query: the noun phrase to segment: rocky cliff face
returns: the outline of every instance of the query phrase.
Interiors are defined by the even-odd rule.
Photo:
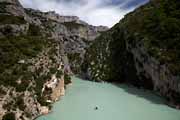
[[[68,59],[70,64],[70,66],[74,73],[80,73],[81,71],[80,66],[84,60],[84,54],[86,49],[95,38],[100,35],[100,33],[105,31],[109,28],[102,26],[95,26],[89,25],[86,23],[78,19],[80,18],[73,16],[61,16],[53,12],[49,12],[43,13],[43,12],[30,9],[26,9],[26,13],[32,18],[31,21],[37,25],[38,25],[45,28],[45,31],[43,32],[47,32],[48,36],[47,37],[51,39],[55,39],[62,42],[63,44],[64,49],[63,49],[67,54]]]
[[[161,95],[166,97],[170,102],[170,104],[175,104],[177,108],[179,108],[178,104],[180,103],[180,73],[179,75],[180,68],[179,64],[180,58],[179,49],[180,33],[180,2],[175,0],[151,0],[149,3],[137,9],[133,12],[125,16],[126,17],[122,20],[111,29],[97,38],[88,50],[85,62],[81,68],[86,72],[86,76],[99,81],[103,80],[107,81],[128,82],[133,84],[137,86],[152,89]]]
[[[84,58],[85,49],[99,34],[108,29],[102,26],[96,27],[89,25],[81,20],[77,17],[73,16],[61,16],[53,12],[44,13],[37,10],[27,9],[23,8],[20,3],[16,0],[0,0],[0,60],[1,58],[0,65],[1,63],[0,72],[0,119],[7,120],[9,119],[14,120],[28,120],[33,119],[42,114],[48,113],[51,109],[51,104],[55,101],[59,99],[59,97],[65,94],[65,86],[71,82],[70,77],[71,72],[80,72],[80,65]]]
[[[11,15],[9,14],[16,16],[25,16],[25,13],[23,9],[22,8],[21,3],[20,5],[19,1],[15,0],[1,0],[1,8],[0,13],[3,14],[7,14]]]

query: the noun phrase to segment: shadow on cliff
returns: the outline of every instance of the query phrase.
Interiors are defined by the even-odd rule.
[[[166,100],[152,92],[152,91],[141,88],[137,88],[131,85],[117,84],[113,84],[116,86],[122,89],[126,92],[132,95],[136,95],[134,96],[142,98],[152,103],[153,104],[165,105],[166,104]]]

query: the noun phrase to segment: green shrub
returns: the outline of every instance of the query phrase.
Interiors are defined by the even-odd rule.
[[[67,84],[71,83],[71,79],[70,75],[66,74],[64,74],[64,78],[65,84]]]
[[[57,72],[57,68],[53,67],[50,68],[50,73],[53,74],[55,74]]]
[[[32,36],[40,36],[41,34],[41,29],[39,28],[40,27],[33,24],[30,24],[29,27],[28,34]]]
[[[15,120],[15,114],[11,112],[6,114],[5,114],[2,119],[3,120]]]
[[[5,15],[1,14],[0,17],[0,25],[4,24],[2,25],[7,24],[15,24],[19,25],[22,24],[26,24],[26,22],[23,16],[19,16]]]
[[[44,97],[40,96],[39,95],[37,99],[39,103],[43,106],[49,106],[51,104],[47,102],[46,103],[46,99]]]
[[[56,76],[57,78],[61,78],[62,74],[63,76],[63,71],[62,70],[58,70]]]
[[[0,89],[0,96],[3,95],[7,94],[6,93],[6,91],[4,91],[1,87]]]
[[[13,102],[11,101],[5,104],[3,104],[3,109],[10,111],[11,110],[13,106]]]
[[[18,97],[16,100],[15,107],[17,107],[21,110],[24,111],[26,107],[24,103],[24,101],[22,97],[23,96]]]

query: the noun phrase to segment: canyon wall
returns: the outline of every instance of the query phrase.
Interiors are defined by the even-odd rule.
[[[7,119],[16,120],[30,120],[34,119],[40,115],[45,114],[51,111],[52,104],[65,94],[65,88],[67,84],[71,83],[70,75],[72,74],[72,70],[80,71],[80,64],[84,58],[85,48],[93,41],[95,37],[99,36],[100,32],[107,30],[107,27],[99,26],[96,27],[88,24],[82,21],[77,17],[73,16],[61,16],[54,12],[48,12],[44,13],[40,11],[31,9],[23,8],[18,0],[0,0],[0,57],[1,61],[0,74],[0,119],[7,120]],[[78,60],[74,58],[79,58]]]
[[[169,100],[171,106],[179,108],[180,98],[180,65],[179,63],[180,59],[180,55],[179,53],[180,49],[179,45],[180,37],[180,2],[175,0],[151,0],[151,1],[125,16],[123,19],[107,32],[98,37],[88,49],[85,58],[87,58],[82,66],[82,68],[86,74],[86,78],[94,79],[98,81],[102,81],[127,82],[135,85],[139,87],[144,87],[156,91],[159,95],[163,96]]]

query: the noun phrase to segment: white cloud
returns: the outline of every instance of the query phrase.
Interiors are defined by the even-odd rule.
[[[20,0],[20,1],[24,7],[38,9],[44,11],[55,11],[60,14],[63,15],[74,15],[79,17],[83,20],[90,24],[95,25],[103,25],[111,27],[112,26],[118,22],[123,16],[134,9],[135,8],[127,9],[125,10],[121,9],[121,6],[131,0],[122,0],[124,1],[123,4],[117,5],[107,5],[108,3],[112,3],[112,0]]]

